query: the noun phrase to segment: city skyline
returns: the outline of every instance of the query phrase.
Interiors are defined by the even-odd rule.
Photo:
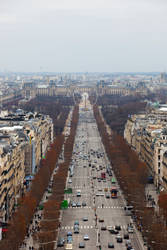
[[[90,1],[71,0],[70,2],[66,0],[56,1],[51,0],[33,1],[17,0],[14,2],[7,0],[0,3],[0,30],[1,34],[0,47],[0,71],[41,72],[144,72],[161,72],[167,70],[166,56],[166,41],[167,43],[166,26],[167,19],[166,15],[167,3],[163,0],[157,2],[148,0],[146,1],[127,0],[123,1],[94,0]]]

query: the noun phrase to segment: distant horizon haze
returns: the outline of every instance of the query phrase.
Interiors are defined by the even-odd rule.
[[[116,0],[46,0],[17,0],[13,1],[9,0],[2,0],[0,3],[0,32],[1,36],[0,43],[0,71],[27,72],[131,72],[162,72],[167,71],[167,52],[166,48],[167,40],[167,0]]]

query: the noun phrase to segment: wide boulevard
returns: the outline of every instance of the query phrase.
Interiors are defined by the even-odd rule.
[[[68,188],[72,188],[72,194],[65,194],[65,198],[70,204],[69,208],[62,211],[61,227],[59,233],[59,240],[62,236],[65,240],[65,244],[61,247],[57,247],[57,249],[66,249],[67,237],[67,233],[72,234],[72,249],[79,249],[79,244],[84,243],[84,248],[90,250],[105,249],[109,249],[108,243],[112,243],[114,245],[114,249],[128,249],[126,245],[126,240],[123,235],[127,233],[127,226],[132,224],[132,232],[128,234],[131,242],[131,249],[140,250],[145,249],[143,243],[139,234],[132,222],[131,217],[126,215],[124,208],[126,204],[119,187],[118,183],[112,184],[111,182],[112,178],[115,178],[112,168],[105,153],[104,147],[101,140],[93,113],[92,107],[89,102],[86,93],[80,105],[79,114],[79,119],[75,141],[71,166],[73,170],[72,176],[70,178],[70,170],[66,186]],[[110,188],[114,185],[118,189],[117,198],[111,198]],[[117,234],[111,232],[107,229],[114,228],[116,226],[120,226],[119,233]],[[107,178],[101,179],[101,172],[105,173],[106,177]],[[117,236],[122,237],[122,242],[117,242]],[[111,169],[112,176],[107,173],[107,168]],[[84,239],[85,234],[89,239]],[[79,225],[74,227],[74,223]],[[75,231],[78,227],[79,232]]]

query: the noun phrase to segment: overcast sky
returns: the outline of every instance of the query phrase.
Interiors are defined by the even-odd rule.
[[[167,70],[167,0],[0,0],[0,71],[4,70],[21,71],[43,71],[66,72],[109,72],[162,71]]]

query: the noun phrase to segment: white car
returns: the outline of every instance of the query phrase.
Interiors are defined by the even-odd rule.
[[[71,184],[72,182],[71,178],[70,180],[69,178],[68,183]]]
[[[104,196],[104,193],[96,193],[96,196]]]
[[[133,233],[134,231],[132,227],[128,227],[128,231],[127,229],[128,233]]]
[[[87,234],[85,235],[84,236],[84,240],[89,240],[89,236]]]

